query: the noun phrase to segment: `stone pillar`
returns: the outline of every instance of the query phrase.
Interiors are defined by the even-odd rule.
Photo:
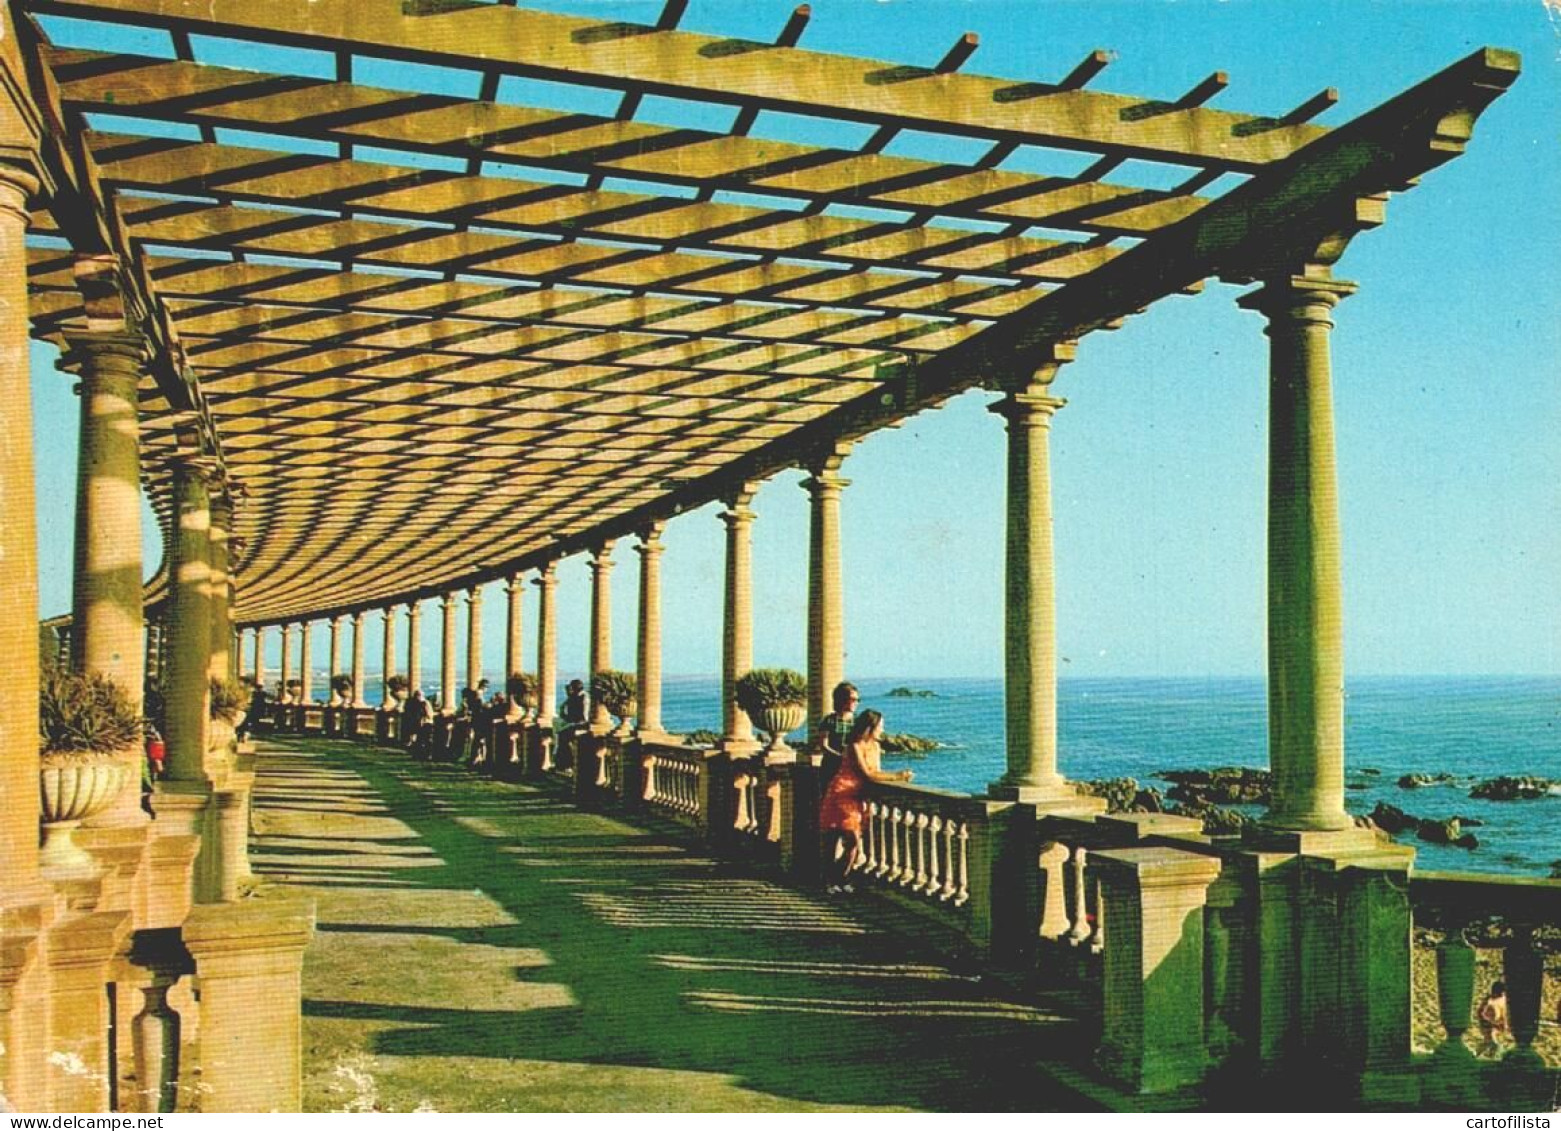
[[[281,638],[280,663],[280,672],[279,677],[282,693],[286,694],[286,685],[294,669],[293,660],[293,626],[285,622],[278,626]]]
[[[1209,1065],[1205,1042],[1204,973],[1204,910],[1208,889],[1220,873],[1220,859],[1169,848],[1139,848],[1091,852],[1090,863],[1102,880],[1103,913],[1110,940],[1104,951],[1102,1041],[1097,1057],[1102,1068],[1131,1091],[1139,1093],[1172,1092],[1198,1083]]]
[[[523,612],[522,603],[524,584],[519,574],[514,574],[507,580],[506,587],[507,609],[505,667],[506,696],[508,677],[523,670]]]
[[[182,938],[194,960],[201,989],[199,1013],[203,1107],[210,1112],[298,1112],[301,1107],[301,971],[303,952],[313,931],[313,908],[293,901],[267,900],[198,907],[183,925]]]
[[[661,558],[664,548],[660,539],[666,523],[655,520],[642,529],[637,551],[641,557],[637,662],[638,706],[638,729],[643,736],[662,734],[661,605]]]
[[[361,708],[367,706],[364,696],[365,690],[365,624],[366,614],[361,610],[352,614],[353,636],[351,679],[352,679],[351,708]]]
[[[249,640],[250,628],[235,628],[235,666],[237,677],[242,680],[250,677],[251,669],[245,647]],[[147,651],[150,656],[155,651],[154,637],[160,630],[157,625],[149,623],[147,627],[148,639]]]
[[[614,541],[606,540],[600,544],[592,554],[590,568],[592,581],[590,623],[589,672],[593,676],[612,667],[611,648],[611,607],[610,574],[615,563],[610,559]],[[593,731],[604,733],[613,727],[607,709],[597,696],[591,694],[590,725]]]
[[[406,672],[410,693],[421,689],[421,617],[422,601],[414,598],[407,605],[407,651]]]
[[[720,515],[727,528],[723,655],[723,749],[735,756],[747,756],[758,749],[749,718],[736,703],[735,682],[752,667],[751,527],[755,514],[749,506],[758,488],[758,483],[746,482],[726,497],[727,510]]]
[[[1264,822],[1274,829],[1327,832],[1352,826],[1344,805],[1342,580],[1329,347],[1332,308],[1356,286],[1324,276],[1277,277],[1241,300],[1241,305],[1265,314],[1270,345],[1270,420],[1268,506],[1268,588],[1269,744],[1274,796]]]
[[[811,500],[809,553],[807,669],[809,706],[809,733],[812,737],[818,721],[833,710],[832,689],[844,679],[844,623],[840,536],[840,495],[849,482],[837,473],[850,445],[843,442],[810,466],[813,475],[802,483]]]
[[[331,698],[335,699],[335,691],[334,687],[337,676],[341,674],[341,644],[344,616],[338,615],[331,618],[329,622],[328,667],[328,680]]]
[[[1049,436],[1052,415],[1066,403],[1048,392],[1061,365],[1075,356],[1073,343],[1056,343],[1030,380],[1008,390],[993,410],[1006,418],[1008,436],[1005,595],[1005,695],[1007,766],[1004,776],[988,788],[991,796],[1031,802],[1046,812],[1077,808],[1080,799],[1058,770],[1055,612]]]
[[[105,985],[110,981],[109,966],[116,950],[122,947],[131,930],[131,912],[121,909],[66,917],[49,931],[47,952],[49,1029],[47,1069],[48,1111],[97,1112],[109,1110],[111,1066],[108,1047],[109,1013]]]
[[[265,638],[265,626],[257,625],[254,629],[252,660],[253,675],[255,682],[258,686],[265,687],[266,681],[266,672],[264,656]],[[167,635],[165,632],[164,646],[166,651],[167,645]]]
[[[211,678],[225,682],[231,677],[230,647],[233,635],[231,611],[231,594],[232,590],[230,540],[233,512],[232,498],[227,492],[212,494],[210,512],[211,613]]]
[[[205,757],[209,741],[209,675],[212,632],[209,554],[209,469],[200,461],[185,459],[174,463],[173,498],[174,511],[171,580],[168,601],[168,670],[165,691],[167,775],[171,782],[206,783]]]
[[[29,349],[26,235],[29,199],[39,190],[38,179],[15,165],[0,166],[0,333],[0,372],[6,385],[0,398],[0,498],[7,501],[5,519],[0,524],[0,655],[7,657],[7,677],[0,681],[0,797],[7,799],[0,811],[0,907],[16,907],[38,894],[39,764],[37,749],[39,676],[37,544]]]
[[[537,661],[539,694],[538,725],[544,728],[551,728],[555,715],[557,687],[556,634],[556,596],[557,586],[556,563],[549,561],[542,566],[535,581],[539,591],[538,636],[538,657]]]
[[[311,702],[312,684],[312,667],[311,646],[312,624],[308,621],[300,622],[299,695],[300,703],[306,705]]]
[[[456,597],[453,592],[444,594],[441,598],[442,624],[441,677],[441,711],[447,715],[454,715],[458,699],[456,664]]]
[[[467,686],[475,690],[482,677],[481,623],[482,591],[480,586],[475,585],[470,588],[467,597]]]
[[[71,665],[79,671],[99,673],[115,680],[139,709],[143,692],[143,634],[139,431],[137,389],[146,349],[139,336],[124,332],[68,332],[66,361],[79,373],[81,402],[78,457]]]
[[[395,674],[395,621],[399,614],[399,606],[393,605],[386,608],[383,613],[382,686],[382,702],[387,703],[391,700],[389,682]]]

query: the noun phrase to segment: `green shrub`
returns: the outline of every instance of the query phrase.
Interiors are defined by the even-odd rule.
[[[740,676],[735,683],[735,696],[739,707],[751,717],[756,717],[765,710],[788,705],[806,705],[807,687],[805,677],[794,670],[777,668],[754,668]]]
[[[214,678],[210,680],[210,692],[209,715],[211,719],[232,722],[247,706],[248,699],[243,686],[236,681]]]
[[[697,729],[687,733],[684,737],[685,745],[694,746],[715,746],[721,742],[722,736],[718,731],[707,729]]]
[[[613,670],[605,670],[593,674],[590,683],[591,696],[612,714],[621,718],[633,713],[631,707],[637,698],[637,678],[631,673]]]
[[[393,695],[399,698],[403,696],[408,692],[410,686],[408,678],[399,674],[393,674],[386,681],[386,688]]]
[[[353,690],[353,681],[351,676],[343,673],[332,677],[330,681],[331,689],[337,694],[343,697],[350,697]]]
[[[40,749],[45,752],[115,751],[141,744],[142,720],[122,688],[106,676],[96,673],[84,675],[61,668],[55,668],[43,675],[40,686]]]

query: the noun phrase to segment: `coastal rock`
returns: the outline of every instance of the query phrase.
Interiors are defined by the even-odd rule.
[[[1550,878],[1555,879],[1561,879],[1561,860],[1556,860],[1551,862],[1550,867]]]
[[[1555,783],[1546,778],[1530,775],[1501,776],[1476,783],[1470,793],[1471,798],[1497,801],[1530,800],[1548,796]]]
[[[1130,778],[1099,779],[1075,783],[1079,793],[1106,799],[1108,813],[1155,813],[1164,811],[1163,795],[1157,790],[1140,788],[1136,779]]]
[[[1156,775],[1174,784],[1167,794],[1170,799],[1194,805],[1269,804],[1273,779],[1269,771],[1242,767],[1221,767],[1210,770],[1167,770]]]
[[[1376,827],[1391,834],[1397,834],[1419,826],[1421,820],[1410,815],[1398,807],[1379,801],[1368,817]]]
[[[886,693],[886,697],[903,699],[918,698],[934,698],[938,697],[936,693],[930,690],[922,689],[915,689],[903,686],[899,686],[892,689]]]
[[[684,734],[684,744],[692,746],[713,746],[719,744],[721,736],[718,732],[706,729],[697,729]]]
[[[1442,784],[1448,784],[1454,782],[1454,776],[1450,773],[1443,772],[1435,774],[1416,773],[1406,774],[1398,778],[1397,783],[1400,788],[1409,789],[1420,788]]]
[[[908,733],[885,733],[881,739],[881,746],[884,753],[902,755],[922,755],[941,748],[943,744],[935,740]]]
[[[1165,811],[1177,815],[1190,817],[1202,820],[1204,834],[1212,836],[1237,835],[1249,824],[1251,819],[1241,812],[1205,802],[1187,802],[1179,805],[1167,806]]]
[[[1361,767],[1358,772],[1364,775],[1371,776],[1381,776],[1382,772],[1379,768],[1371,767]]]

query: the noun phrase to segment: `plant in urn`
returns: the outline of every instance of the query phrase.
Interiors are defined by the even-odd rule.
[[[805,677],[796,671],[788,669],[755,668],[748,671],[737,679],[734,690],[738,706],[746,713],[759,729],[769,735],[770,741],[763,752],[769,761],[793,761],[796,753],[785,741],[785,736],[806,722],[807,687]]]
[[[105,810],[131,781],[139,779],[142,760],[142,720],[123,690],[106,676],[57,670],[44,673],[40,688],[40,770],[41,816],[44,838],[40,853],[40,871],[50,880],[91,879],[100,872],[90,856],[74,842],[74,832],[82,821]]]

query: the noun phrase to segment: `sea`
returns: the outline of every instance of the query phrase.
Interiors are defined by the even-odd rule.
[[[1347,805],[1351,813],[1366,814],[1381,800],[1422,818],[1468,817],[1484,823],[1470,828],[1481,844],[1473,849],[1431,845],[1415,840],[1418,868],[1549,876],[1552,861],[1561,860],[1561,787],[1536,800],[1499,802],[1471,799],[1468,792],[1476,781],[1501,775],[1534,775],[1561,782],[1561,677],[1359,677],[1349,682],[1345,710]],[[1169,787],[1158,775],[1165,770],[1230,766],[1266,767],[1266,684],[1259,678],[1064,678],[1059,686],[1059,761],[1062,772],[1074,779],[1134,777],[1143,786]],[[1004,772],[1003,691],[1001,679],[856,678],[864,705],[884,712],[888,729],[937,739],[945,748],[895,764],[913,768],[917,785],[980,793]],[[719,728],[719,680],[709,677],[670,677],[664,681],[663,723],[672,732]],[[1402,775],[1452,773],[1453,782],[1409,790],[1396,784]],[[924,697],[892,697],[895,688],[931,693]]]

